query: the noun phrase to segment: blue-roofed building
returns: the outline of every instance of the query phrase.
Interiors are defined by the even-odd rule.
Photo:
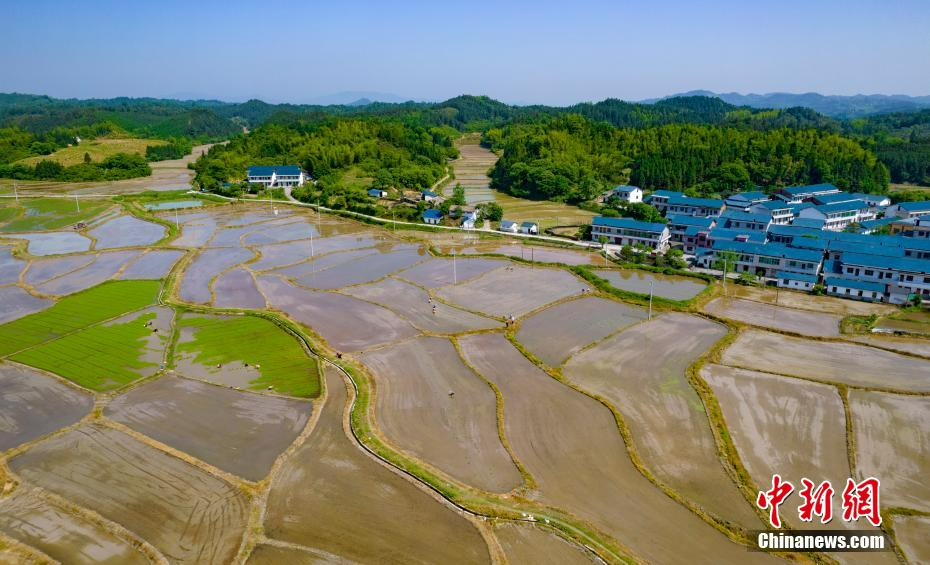
[[[422,217],[423,221],[428,224],[437,225],[442,221],[443,215],[441,211],[437,209],[428,209],[423,212]]]
[[[833,277],[827,277],[824,282],[825,292],[830,295],[872,302],[882,302],[886,300],[887,292],[886,284]]]
[[[639,203],[643,201],[643,192],[641,188],[630,185],[618,185],[612,189],[611,194],[614,197],[629,203]]]
[[[829,183],[824,183],[820,184],[786,187],[779,189],[778,194],[779,198],[789,203],[800,203],[818,196],[841,192],[837,187]]]
[[[645,199],[646,202],[654,205],[667,203],[670,198],[685,196],[682,192],[661,189],[655,191]]]
[[[670,241],[682,244],[682,249],[685,253],[693,254],[701,239],[701,234],[705,235],[715,226],[717,222],[716,218],[710,217],[700,217],[672,214],[667,216],[668,226],[670,233]]]
[[[592,241],[598,242],[602,236],[607,238],[607,243],[614,245],[643,245],[659,253],[663,253],[669,248],[670,232],[666,224],[645,222],[629,218],[616,218],[600,216],[592,219]]]
[[[839,278],[899,287],[908,290],[903,294],[912,293],[930,299],[930,260],[899,256],[889,256],[850,252],[844,252],[840,259],[840,271]],[[898,295],[903,293],[889,291],[890,296]]]
[[[851,195],[857,199],[865,201],[871,208],[885,208],[891,204],[891,200],[889,196],[864,193],[851,193]]]
[[[250,184],[260,184],[267,188],[272,187],[279,187],[302,186],[308,178],[306,174],[298,165],[288,165],[286,166],[250,166],[247,170],[247,182]]]
[[[698,255],[698,264],[706,268],[713,268],[722,253],[730,252],[736,256],[735,265],[729,269],[733,272],[748,272],[770,278],[776,278],[778,272],[783,272],[818,276],[823,260],[823,253],[815,250],[799,249],[780,244],[770,243],[766,244],[737,241],[715,241],[712,248]]]
[[[818,275],[796,273],[784,271],[778,271],[776,274],[776,286],[783,288],[787,288],[796,290],[811,291],[817,283],[819,279]]]
[[[719,215],[726,207],[724,201],[719,199],[697,198],[686,196],[680,193],[671,193],[664,195],[657,199],[656,194],[663,191],[658,191],[652,195],[650,203],[654,206],[662,213],[666,215],[670,214],[689,215],[703,217],[714,217]]]
[[[478,211],[467,211],[462,215],[461,222],[461,227],[468,230],[475,229],[478,218]]]
[[[876,213],[867,203],[861,200],[853,200],[844,202],[839,202],[806,207],[797,212],[798,218],[810,218],[824,221],[823,230],[841,231],[852,224],[875,219]]]
[[[749,211],[753,213],[768,214],[772,219],[772,224],[781,225],[789,224],[795,217],[795,209],[789,204],[782,200],[769,200],[752,205]]]
[[[886,210],[886,216],[895,215],[901,218],[910,218],[922,216],[930,214],[930,201],[919,201],[917,202],[903,202],[889,206]]]
[[[375,198],[385,198],[388,194],[388,191],[376,188],[372,188],[367,191],[368,195]]]
[[[770,200],[770,197],[761,191],[750,191],[746,192],[735,193],[726,198],[725,201],[728,209],[737,209],[747,211],[753,205]]]
[[[443,201],[443,199],[441,195],[437,193],[430,190],[421,190],[421,196],[422,200],[431,203],[439,203]]]
[[[499,223],[498,231],[509,233],[519,233],[520,229],[520,226],[518,222],[502,219]]]
[[[709,230],[704,241],[701,246],[712,248],[717,241],[736,241],[756,243],[762,244],[766,242],[767,237],[765,231],[751,230],[745,230],[724,228],[719,226]]]
[[[727,209],[719,216],[719,224],[728,229],[736,229],[766,232],[773,219],[769,214],[754,212],[747,212],[742,210],[732,209]]]
[[[792,221],[791,225],[796,227],[800,227],[819,230],[824,230],[825,220],[816,218],[796,218]]]
[[[895,216],[888,217],[860,222],[860,233],[865,234],[871,234],[876,232],[896,221],[901,219]]]

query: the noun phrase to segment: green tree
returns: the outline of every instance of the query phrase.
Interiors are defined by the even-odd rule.
[[[92,161],[91,157],[89,153],[90,152],[85,152],[83,158],[83,162],[86,164],[90,164]]]
[[[475,208],[480,211],[480,216],[488,221],[499,222],[503,217],[503,208],[496,202],[481,203]]]

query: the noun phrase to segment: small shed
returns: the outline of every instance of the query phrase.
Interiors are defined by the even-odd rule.
[[[503,232],[512,233],[517,233],[520,231],[520,227],[518,223],[513,221],[507,220],[501,220],[499,224],[498,230]]]
[[[441,221],[443,217],[442,212],[436,209],[430,209],[423,212],[422,217],[423,221],[428,224],[433,225],[438,225]]]
[[[524,234],[534,234],[532,235],[538,234],[538,224],[531,222],[522,222],[520,225],[520,232]]]
[[[375,188],[370,188],[367,192],[369,196],[376,198],[384,198],[388,196],[388,192],[384,190]]]

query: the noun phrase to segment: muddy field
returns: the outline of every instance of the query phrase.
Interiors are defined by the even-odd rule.
[[[597,276],[606,280],[613,286],[619,289],[647,295],[652,291],[655,296],[676,300],[688,300],[700,293],[708,285],[699,279],[624,269],[602,269],[594,271]]]
[[[922,516],[896,516],[894,522],[894,530],[898,542],[911,563],[930,563],[930,517]]]
[[[6,363],[0,363],[0,451],[4,451],[76,422],[89,413],[93,405],[93,397],[53,378],[28,367]]]
[[[631,325],[645,318],[645,312],[637,308],[606,299],[594,297],[585,297],[548,308],[522,321],[520,328],[516,335],[517,339],[542,361],[553,367],[559,366],[582,348],[623,328]]]
[[[582,289],[591,289],[588,285],[567,272],[562,270],[525,267],[521,266],[510,266],[494,270],[463,284],[440,289],[436,294],[444,300],[470,310],[501,318],[512,315],[518,317],[557,300],[577,294],[581,294]]]
[[[575,356],[565,365],[565,377],[583,389],[604,397],[620,412],[630,430],[636,447],[647,467],[672,488],[715,514],[746,527],[758,526],[758,522],[718,460],[716,446],[701,399],[688,382],[685,370],[726,333],[725,327],[696,316],[670,313],[628,329]]]
[[[431,258],[408,269],[399,272],[396,276],[430,289],[455,283],[460,284],[494,269],[508,265],[507,261],[494,259],[474,258],[469,259],[455,258],[453,267],[453,258]]]
[[[132,216],[120,216],[99,225],[87,233],[96,240],[94,248],[98,250],[122,247],[144,246],[154,244],[163,238],[167,234],[165,227],[156,223],[141,220]]]
[[[865,336],[859,336],[851,337],[850,339],[864,344],[917,355],[924,357],[930,358],[930,340],[924,339],[893,336],[877,334],[873,334]]]
[[[728,285],[728,292],[730,296],[742,298],[764,303],[775,304],[777,299],[778,305],[786,307],[812,311],[836,314],[843,316],[850,315],[860,315],[881,314],[895,311],[895,307],[885,304],[877,304],[828,296],[817,296],[809,293],[780,290],[770,288],[736,285]]]
[[[660,563],[769,562],[766,555],[750,553],[732,542],[655,487],[632,464],[612,413],[600,403],[554,380],[527,360],[501,334],[478,334],[460,338],[464,355],[484,376],[497,384],[504,398],[505,433],[518,458],[539,483],[535,497],[592,521],[644,559]],[[594,450],[583,446],[598,446]]]
[[[313,433],[284,463],[269,493],[265,524],[266,535],[272,538],[298,544],[332,557],[361,562],[398,563],[489,563],[488,550],[480,534],[466,519],[413,484],[366,455],[348,438],[344,429],[344,415],[348,391],[339,373],[329,367],[326,372],[327,398]],[[253,554],[252,563],[281,563],[280,559],[296,558],[298,554],[266,548]]]
[[[260,276],[258,280],[259,287],[268,298],[271,307],[282,311],[292,318],[317,332],[333,347],[341,351],[355,351],[417,335],[414,327],[388,309],[351,297],[333,293],[309,291],[295,287],[274,276]],[[358,324],[356,320],[364,320],[365,324]]]
[[[930,512],[930,483],[927,479],[930,469],[930,398],[860,391],[850,391],[849,401],[856,443],[858,472],[863,476],[874,476],[882,481],[881,497],[885,505],[900,506]]]
[[[219,468],[255,482],[266,476],[275,460],[303,429],[313,408],[310,402],[237,391],[177,377],[166,376],[136,388],[112,401],[103,412],[106,416],[174,448],[190,454]]]
[[[392,443],[437,467],[452,476],[468,484],[490,492],[507,492],[521,484],[521,477],[499,439],[496,418],[496,397],[491,388],[461,362],[452,343],[444,338],[421,337],[361,355],[361,360],[374,375],[377,390],[375,412],[379,427]]]
[[[265,299],[258,290],[252,275],[247,271],[240,267],[225,272],[215,280],[213,286],[214,300],[213,305],[222,308],[233,308],[260,309],[265,307]]]
[[[749,330],[741,333],[738,339],[724,352],[723,359],[724,364],[816,380],[838,382],[854,385],[926,392],[930,391],[930,381],[922,376],[930,373],[930,362],[856,344],[832,342],[818,342],[756,330]]]
[[[704,306],[704,310],[711,314],[752,325],[795,333],[803,335],[832,337],[840,335],[839,326],[842,317],[838,315],[799,310],[736,298],[717,298]]]
[[[0,287],[0,324],[11,321],[44,309],[52,305],[52,301],[45,298],[38,298],[30,294],[21,288],[14,286]]]
[[[375,283],[345,288],[344,293],[384,306],[407,320],[414,326],[422,331],[445,334],[451,334],[475,330],[495,328],[501,326],[500,322],[450,306],[430,298],[427,292],[411,284],[392,278],[387,278]]]
[[[39,444],[9,462],[11,469],[26,480],[96,511],[104,517],[122,525],[150,542],[170,560],[179,563],[228,563],[236,553],[245,527],[248,505],[246,498],[238,489],[182,461],[137,441],[120,432],[97,425],[87,425]]]
[[[153,250],[146,253],[130,264],[119,274],[117,278],[126,280],[137,279],[159,279],[165,277],[170,270],[183,254],[183,251],[173,250]]]
[[[771,485],[771,477],[775,472],[797,485],[803,476],[818,481],[826,479],[843,484],[850,473],[846,450],[845,416],[842,402],[836,390],[830,386],[716,365],[707,365],[702,370],[701,375],[713,389],[723,411],[723,415],[744,464],[757,485]]]
[[[62,563],[85,565],[100,565],[145,564],[150,562],[128,542],[117,537],[100,526],[76,517],[40,498],[34,489],[24,485],[7,498],[0,498],[0,532],[39,550]]]
[[[513,524],[505,524],[495,528],[494,532],[509,562],[515,564],[562,565],[579,565],[597,563],[590,554],[582,548],[536,526],[525,526]]]

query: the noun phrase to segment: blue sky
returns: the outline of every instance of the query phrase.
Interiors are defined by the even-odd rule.
[[[462,93],[485,94],[509,102],[562,104],[613,97],[634,100],[694,89],[719,91],[930,94],[930,3],[926,0],[831,0],[731,1],[715,0],[592,1],[402,2],[349,0],[331,2],[270,0],[265,2],[211,1],[88,1],[12,0],[4,5],[3,37],[0,41],[0,92],[18,91],[66,97],[158,96],[302,102],[341,91],[384,91],[408,98],[442,100]]]

